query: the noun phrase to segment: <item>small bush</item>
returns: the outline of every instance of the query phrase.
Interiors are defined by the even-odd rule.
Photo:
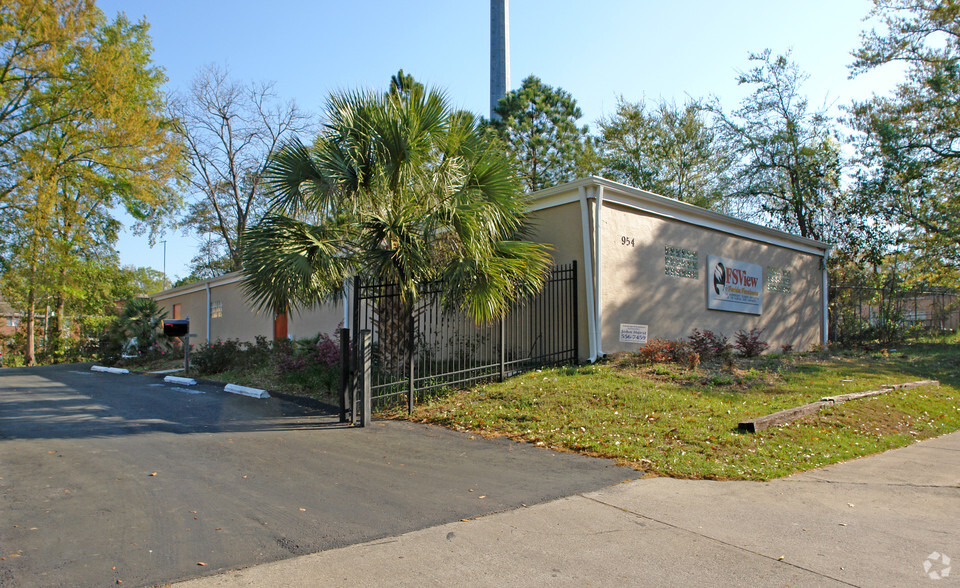
[[[313,338],[295,341],[283,340],[275,342],[273,358],[274,373],[285,382],[322,395],[329,395],[335,393],[339,387],[339,373],[340,349],[339,342],[322,332]]]
[[[230,370],[238,364],[243,356],[242,346],[238,340],[217,341],[211,344],[202,345],[191,351],[191,364],[200,374],[215,374]]]
[[[338,342],[333,340],[330,336],[325,333],[320,333],[313,344],[313,349],[311,353],[311,358],[316,362],[331,367],[339,365],[340,359],[340,346]]]
[[[683,341],[679,341],[675,343],[673,353],[673,361],[689,369],[696,369],[700,363],[701,355],[691,346],[689,342]]]
[[[638,350],[637,359],[639,363],[661,363],[673,361],[675,354],[676,342],[660,338],[655,338],[642,347]]]
[[[692,369],[696,368],[700,361],[700,356],[687,341],[674,341],[657,338],[648,343],[637,352],[637,362],[643,364],[672,362]]]
[[[727,337],[720,332],[716,333],[712,331],[708,330],[701,331],[695,328],[688,338],[689,343],[693,350],[699,354],[700,359],[705,360],[716,358],[723,358],[729,353],[730,347]]]
[[[741,329],[736,333],[734,346],[740,355],[748,358],[757,356],[769,347],[768,343],[760,339],[763,329],[754,328],[747,332]]]

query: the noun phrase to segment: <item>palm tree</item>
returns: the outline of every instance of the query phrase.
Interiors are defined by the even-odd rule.
[[[358,273],[364,280],[394,283],[402,308],[382,309],[381,319],[393,314],[399,323],[409,313],[423,283],[440,281],[444,305],[466,312],[478,323],[487,323],[503,315],[513,302],[540,291],[551,261],[545,247],[522,239],[527,198],[507,152],[479,128],[479,121],[471,112],[453,111],[442,93],[408,80],[384,94],[371,92],[340,92],[328,98],[325,128],[310,147],[294,140],[274,156],[265,174],[273,195],[272,212],[247,233],[243,257],[244,291],[258,309],[282,313],[341,298],[346,279]],[[381,325],[381,341],[389,335]],[[400,327],[386,330],[400,336]]]

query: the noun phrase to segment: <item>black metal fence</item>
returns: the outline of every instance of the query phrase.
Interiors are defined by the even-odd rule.
[[[943,288],[915,288],[909,289],[852,285],[839,285],[830,287],[830,340],[845,343],[875,339],[884,340],[912,329],[929,332],[948,332],[960,329],[960,291]]]
[[[405,398],[410,411],[418,395],[444,388],[458,388],[489,380],[498,380],[534,368],[576,362],[578,357],[577,266],[575,261],[569,265],[555,267],[539,295],[514,306],[503,318],[489,325],[478,326],[466,315],[443,307],[440,297],[440,284],[430,284],[423,288],[419,299],[413,304],[403,303],[395,284],[366,284],[355,278],[353,287],[351,328],[341,330],[341,370],[342,418],[361,423],[369,417],[369,406]]]

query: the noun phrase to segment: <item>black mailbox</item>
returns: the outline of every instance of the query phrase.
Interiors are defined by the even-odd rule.
[[[163,331],[166,336],[175,337],[185,337],[189,332],[189,319],[163,319]]]

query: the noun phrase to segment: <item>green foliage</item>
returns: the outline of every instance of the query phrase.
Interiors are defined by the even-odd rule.
[[[134,298],[127,301],[119,316],[110,337],[113,343],[111,352],[134,355],[147,352],[155,348],[168,349],[170,345],[166,338],[162,336],[162,321],[167,316],[166,312],[160,308],[156,301],[150,298]],[[131,343],[135,338],[135,343]]]
[[[339,389],[339,344],[322,332],[313,338],[296,340],[280,339],[272,342],[263,337],[258,337],[254,343],[242,343],[236,340],[217,341],[208,345],[202,345],[191,352],[191,364],[200,375],[214,377],[227,377],[228,381],[241,382],[276,390],[332,401]],[[258,381],[250,381],[252,376]]]
[[[519,239],[524,229],[526,200],[506,153],[478,128],[478,121],[469,112],[452,112],[443,93],[414,84],[402,93],[347,92],[332,95],[327,105],[326,128],[310,147],[294,140],[276,154],[265,173],[274,195],[273,212],[246,233],[247,244],[243,254],[244,291],[257,307],[280,313],[340,297],[346,279],[358,272],[364,279],[396,284],[404,307],[419,297],[420,284],[437,280],[443,282],[445,304],[461,309],[483,323],[503,314],[513,302],[541,289],[550,261],[544,246]]]
[[[840,211],[840,149],[832,121],[824,112],[809,110],[807,98],[801,94],[801,85],[808,78],[791,59],[789,55],[775,56],[768,50],[749,57],[757,66],[739,75],[737,83],[755,88],[742,102],[739,109],[729,115],[724,113],[715,98],[709,108],[718,118],[721,136],[738,160],[733,172],[734,187],[732,195],[746,200],[764,216],[782,229],[810,238],[822,240],[831,237],[831,227]]]
[[[681,108],[663,101],[649,109],[645,103],[630,103],[620,97],[616,113],[608,119],[599,120],[600,135],[597,141],[604,176],[655,193],[706,208],[722,209],[728,182],[726,171],[732,162],[727,150],[703,116],[703,109],[696,102],[689,102]]]
[[[67,0],[11,1],[0,7],[0,71],[4,72],[0,103],[0,200],[5,214],[0,215],[0,256],[3,260],[3,295],[24,311],[26,327],[25,363],[35,364],[36,315],[49,304],[51,309],[46,354],[55,359],[62,357],[71,335],[66,328],[67,313],[98,297],[102,274],[117,267],[114,247],[120,227],[115,211],[124,210],[136,220],[139,229],[156,228],[180,201],[174,188],[180,173],[180,150],[166,119],[162,71],[150,62],[151,49],[146,22],[131,23],[123,14],[109,22],[92,2]]]
[[[746,361],[751,369],[713,374],[696,381],[675,380],[670,369],[637,368],[624,364],[551,369],[523,374],[500,383],[440,396],[415,407],[411,419],[491,435],[503,435],[535,444],[619,460],[649,472],[683,478],[741,479],[766,480],[867,455],[960,429],[960,355],[955,341],[922,344],[902,350],[904,358],[875,358],[860,356],[806,360],[795,354],[772,362],[768,356]],[[815,401],[824,396],[878,388],[882,385],[931,378],[938,378],[942,385],[893,392],[872,398],[845,403],[814,416],[747,436],[737,432],[737,422]]]
[[[196,368],[199,374],[204,375],[220,373],[233,368],[245,360],[241,354],[242,348],[240,342],[234,339],[201,345],[191,352],[190,361],[192,367]]]
[[[903,239],[935,276],[945,267],[949,275],[956,276],[960,262],[960,150],[955,135],[960,125],[960,9],[955,2],[898,2],[891,0],[875,0],[871,15],[880,25],[865,32],[851,69],[855,75],[892,63],[906,64],[905,78],[889,96],[879,96],[853,105],[851,123],[859,133],[856,144],[863,169],[858,178],[858,205],[881,220],[872,227],[886,236],[886,240]],[[874,259],[880,257],[873,246]]]
[[[534,75],[524,79],[520,88],[509,92],[500,101],[495,111],[499,118],[490,123],[491,128],[507,146],[519,164],[526,188],[530,193],[596,172],[596,156],[588,136],[588,127],[576,125],[583,114],[572,96],[563,89],[550,87]]]
[[[272,359],[274,374],[287,384],[303,389],[310,390],[317,394],[330,398],[339,390],[340,376],[339,361],[340,363],[339,344],[323,332],[313,338],[294,341],[284,340],[277,341]]]

